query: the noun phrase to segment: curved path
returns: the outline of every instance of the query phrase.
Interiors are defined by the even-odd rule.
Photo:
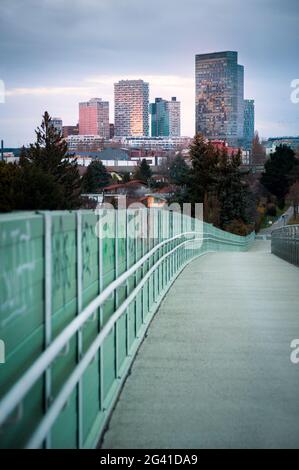
[[[221,252],[208,254],[192,262],[177,279],[165,298],[148,331],[148,336],[142,344],[114,411],[101,447],[110,449],[117,448],[238,448],[299,447],[299,366],[290,362],[290,342],[295,338],[299,338],[299,269],[270,254],[270,242],[255,242],[250,251],[243,253]]]

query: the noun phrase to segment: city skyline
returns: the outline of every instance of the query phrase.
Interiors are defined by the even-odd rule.
[[[299,134],[299,117],[298,108],[290,99],[292,79],[298,78],[296,27],[299,19],[297,1],[289,0],[283,5],[279,2],[254,1],[245,6],[235,0],[230,0],[229,5],[224,5],[220,0],[204,1],[200,5],[194,0],[173,3],[167,0],[161,4],[155,0],[149,5],[145,2],[115,0],[98,2],[92,0],[72,2],[71,9],[66,3],[44,0],[38,3],[44,8],[37,8],[37,1],[28,0],[25,7],[14,0],[3,0],[0,7],[1,19],[0,79],[4,81],[6,89],[6,103],[0,103],[0,130],[7,146],[18,146],[31,142],[34,138],[34,130],[40,123],[42,114],[47,109],[52,116],[60,116],[66,125],[76,124],[78,102],[88,100],[94,96],[99,96],[113,104],[113,84],[120,79],[140,79],[150,83],[150,101],[159,96],[177,96],[181,103],[182,124],[181,135],[193,135],[195,126],[194,105],[194,55],[225,50],[235,50],[239,52],[239,60],[246,68],[245,96],[255,99],[256,115],[256,128],[263,137]],[[71,24],[72,28],[65,28],[65,19]],[[114,111],[112,105],[109,113],[112,118]],[[101,28],[96,27],[101,18]],[[284,34],[277,34],[278,28]]]

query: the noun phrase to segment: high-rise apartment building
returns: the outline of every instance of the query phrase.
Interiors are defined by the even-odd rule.
[[[156,98],[154,103],[150,103],[151,125],[151,136],[156,137],[164,136],[167,137],[180,137],[180,102],[176,100],[176,97],[172,97],[170,102],[161,98]]]
[[[79,103],[79,135],[97,135],[105,139],[109,139],[110,135],[109,120],[109,102],[103,101],[99,98],[93,98],[87,102],[83,102]]]
[[[122,80],[114,84],[115,112],[115,136],[148,136],[149,132],[149,84],[141,80]]]
[[[238,53],[234,51],[220,52],[196,55],[195,60],[196,102],[196,132],[202,133],[207,138],[225,140],[232,146],[239,145],[243,138],[244,114],[244,73],[243,66],[238,64]]]
[[[254,100],[249,99],[245,99],[247,100],[244,100],[244,146],[245,148],[250,150],[252,147],[252,142],[254,137],[255,121],[255,113]]]

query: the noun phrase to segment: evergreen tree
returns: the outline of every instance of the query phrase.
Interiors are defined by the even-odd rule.
[[[61,205],[61,201],[63,196],[62,186],[56,182],[54,176],[33,165],[22,166],[10,163],[0,162],[0,211],[4,212],[16,210],[44,210],[59,209]]]
[[[111,178],[106,168],[101,161],[96,160],[91,162],[91,163],[87,168],[86,172],[83,177],[82,182],[83,191],[86,193],[95,193],[99,192],[100,188],[102,188],[110,183]]]
[[[218,197],[220,204],[220,227],[224,228],[235,220],[243,221],[244,223],[248,223],[246,211],[247,206],[248,190],[243,180],[240,171],[241,159],[241,155],[240,151],[230,157],[228,155],[226,149],[224,149],[221,154],[219,160],[219,180],[217,189]]]
[[[216,149],[211,143],[207,143],[201,135],[196,135],[190,147],[190,154],[192,166],[189,179],[187,186],[188,190],[188,201],[193,203],[200,202],[204,202],[204,217],[206,221],[210,222],[219,227],[225,229],[230,226],[233,231],[240,232],[240,225],[242,225],[242,230],[246,234],[247,225],[250,220],[248,208],[250,198],[250,194],[247,186],[243,180],[240,169],[241,161],[241,152],[231,156],[228,155],[226,148],[220,151]]]
[[[269,192],[277,197],[278,204],[280,208],[283,208],[285,204],[285,197],[289,190],[291,183],[291,175],[295,172],[295,168],[299,163],[298,159],[296,158],[293,150],[289,147],[285,145],[282,145],[277,147],[275,152],[270,157],[265,164],[264,171],[261,177],[261,183]]]
[[[169,174],[170,182],[179,186],[182,186],[186,184],[188,180],[189,176],[189,168],[181,154],[178,154],[171,162],[169,168]]]
[[[77,209],[80,205],[81,183],[77,163],[69,161],[67,153],[67,145],[61,134],[53,127],[49,114],[45,112],[41,126],[36,131],[36,142],[27,148],[23,148],[20,157],[20,164],[24,172],[32,170],[32,167],[48,176],[52,183],[59,185],[59,202],[57,199],[57,209]],[[49,209],[52,208],[50,203]],[[31,176],[35,172],[31,172]]]
[[[192,143],[190,146],[190,155],[192,167],[190,174],[190,178],[188,186],[189,188],[189,200],[193,203],[203,203],[205,199],[205,194],[208,193],[214,192],[217,183],[218,171],[217,167],[218,163],[219,155],[215,150],[211,143],[206,143],[202,135],[198,134],[194,138]]]
[[[148,183],[152,176],[152,172],[150,167],[146,160],[144,158],[138,166],[134,174],[134,179],[137,179],[142,181],[147,184],[149,184]]]

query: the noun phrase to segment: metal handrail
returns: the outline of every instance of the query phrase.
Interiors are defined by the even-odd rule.
[[[161,257],[150,269],[145,275],[140,282],[132,292],[112,315],[91,345],[88,349],[83,358],[76,366],[71,375],[66,382],[50,408],[48,413],[43,418],[34,434],[26,446],[26,448],[37,448],[44,440],[59,414],[82,375],[103,343],[105,339],[109,334],[117,321],[135,299],[140,290],[143,288],[146,282],[153,273],[160,265],[164,260],[184,245],[191,242],[202,241],[199,237],[198,239],[186,240]],[[186,262],[181,269],[187,264]]]
[[[130,268],[111,283],[91,302],[78,315],[54,340],[11,389],[7,393],[0,402],[0,425],[4,423],[13,410],[19,405],[36,382],[48,369],[64,347],[68,344],[71,339],[83,326],[94,313],[111,295],[114,291],[122,285],[160,249],[171,242],[183,237],[200,235],[200,238],[193,238],[185,240],[162,256],[148,271],[125,301],[117,309],[105,325],[66,381],[58,395],[41,421],[29,442],[27,447],[37,447],[42,443],[62,408],[88,365],[119,318],[128,307],[153,273],[163,261],[180,248],[188,243],[208,240],[221,241],[221,243],[239,246],[246,246],[252,238],[248,237],[238,240],[230,240],[219,237],[214,233],[194,232],[185,232],[162,241],[155,246]],[[191,259],[181,266],[180,271]]]
[[[299,267],[299,224],[295,224],[293,225],[287,225],[272,231],[271,242],[271,252],[277,256]]]
[[[84,372],[103,343],[105,339],[109,334],[117,321],[135,299],[137,295],[144,286],[150,277],[163,262],[168,257],[184,245],[193,242],[202,241],[202,238],[195,238],[184,241],[162,256],[150,269],[145,275],[140,282],[132,292],[118,308],[113,314],[88,349],[83,358],[76,366],[72,373],[66,382],[47,413],[41,421],[32,437],[27,444],[25,448],[32,449],[36,448],[41,445],[58,416],[81,377]],[[227,240],[221,240],[233,244],[244,245],[243,241],[230,242]],[[191,261],[189,260],[181,266],[179,272]],[[220,238],[212,236],[204,237],[205,240],[209,239]],[[200,256],[209,252],[208,250],[198,255]]]

